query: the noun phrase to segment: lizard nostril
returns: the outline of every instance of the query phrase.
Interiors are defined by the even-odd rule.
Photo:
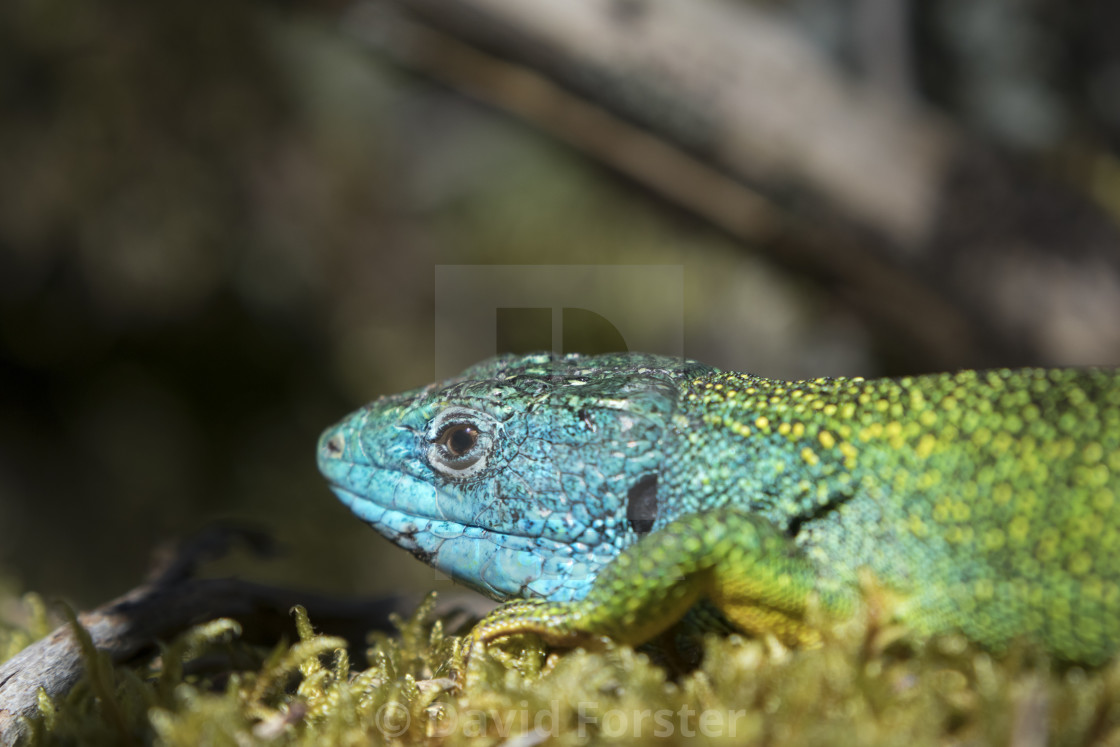
[[[342,434],[335,434],[328,439],[325,445],[328,455],[336,458],[341,456],[343,452],[345,443]]]

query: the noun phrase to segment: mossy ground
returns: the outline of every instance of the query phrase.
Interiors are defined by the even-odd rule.
[[[433,616],[430,599],[391,636],[374,635],[367,651],[368,667],[350,661],[343,640],[315,634],[305,615],[296,612],[299,640],[266,651],[239,642],[236,622],[219,620],[194,628],[163,648],[158,658],[135,667],[112,667],[104,659],[87,654],[88,677],[63,699],[42,698],[30,744],[114,743],[183,745],[310,744],[594,744],[697,741],[706,744],[851,744],[855,745],[1030,744],[1120,744],[1120,663],[1096,670],[1054,666],[1026,647],[996,658],[952,636],[920,644],[870,614],[829,632],[822,647],[793,653],[767,641],[711,637],[705,641],[703,660],[698,669],[673,677],[644,654],[625,648],[551,653],[529,638],[508,639],[471,667],[471,682],[460,693],[451,688],[450,668],[456,641]],[[0,657],[9,656],[48,630],[42,604],[31,596],[32,623],[24,629],[0,629]]]

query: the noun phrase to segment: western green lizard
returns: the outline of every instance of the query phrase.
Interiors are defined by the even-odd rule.
[[[957,631],[997,651],[1019,636],[1035,638],[1056,658],[1095,665],[1112,657],[1120,645],[1120,372],[1101,370],[999,370],[872,380],[843,378],[790,382],[719,370],[692,361],[637,354],[588,357],[542,355],[490,359],[453,379],[368,404],[323,434],[319,446],[319,466],[342,501],[379,532],[453,578],[507,603],[481,622],[471,635],[475,645],[509,634],[531,632],[567,646],[608,638],[634,645],[648,640],[683,618],[803,644],[819,639],[805,615],[814,598],[826,617],[847,617],[861,602],[859,575],[869,570],[894,600],[897,618],[921,634]]]

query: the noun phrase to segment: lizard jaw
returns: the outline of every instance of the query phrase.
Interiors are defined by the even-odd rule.
[[[375,502],[332,481],[331,489],[347,507],[386,538],[457,581],[497,600],[538,597],[562,601],[578,599],[585,595],[598,571],[610,558],[606,552],[613,554],[613,548],[594,548],[578,543],[573,545],[543,538],[501,533],[444,519],[436,519],[409,513]],[[414,482],[406,476],[396,473],[402,481]]]

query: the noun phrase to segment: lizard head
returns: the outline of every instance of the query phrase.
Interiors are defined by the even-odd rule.
[[[497,599],[538,596],[559,601],[583,597],[600,568],[658,522],[657,479],[666,455],[663,441],[678,430],[674,424],[679,395],[677,380],[709,369],[692,362],[650,355],[622,354],[589,357],[539,354],[494,358],[470,368],[456,378],[394,396],[380,398],[324,432],[319,441],[318,464],[337,496],[357,515],[389,539],[451,577]]]

